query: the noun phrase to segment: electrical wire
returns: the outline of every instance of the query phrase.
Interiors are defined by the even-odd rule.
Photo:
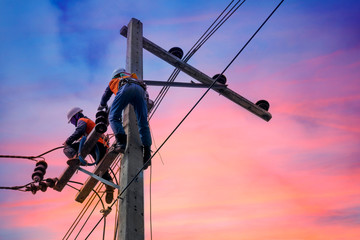
[[[198,40],[188,52],[185,56],[183,61],[186,62],[190,59],[190,58],[200,47],[202,45],[199,45],[199,47],[195,48],[196,46],[202,39],[205,35],[226,10],[232,3],[233,1],[230,2],[230,3],[225,9],[217,18],[205,32]],[[162,88],[159,94],[155,99],[154,101],[154,105],[155,107],[153,112],[150,117],[150,120],[165,96],[169,89],[169,88],[170,87],[166,86]],[[176,68],[171,75],[168,80],[168,82],[173,82],[178,75],[180,71],[180,70]]]
[[[124,188],[120,193],[117,198],[111,205],[112,206],[120,199],[122,195],[129,187],[135,180],[143,170],[145,167],[152,159],[164,145],[180,126],[190,114],[197,106],[210,90],[217,82],[219,78],[230,66],[245,48],[254,37],[280,6],[284,1],[285,0],[282,0],[266,19],[246,43],[239,51],[235,56],[225,68],[219,76],[215,79],[211,85],[204,93],[189,111],[183,118],[180,122],[169,135],[160,146],[144,164],[143,166],[132,179]],[[104,215],[98,222],[94,228],[101,222],[104,217]]]
[[[149,215],[150,219],[150,239],[152,240],[153,233],[152,230],[152,164],[150,167],[150,176],[149,197],[149,211],[150,217]]]
[[[80,229],[78,233],[74,239],[75,240],[76,240],[83,229],[94,212],[99,203],[101,202],[101,203],[103,207],[104,210],[105,208],[105,206],[102,200],[101,201],[102,197],[95,191],[93,192],[98,196],[99,200],[95,205],[87,218]],[[104,232],[105,230],[105,225],[104,227]],[[106,219],[105,217],[105,219],[104,222]]]
[[[26,192],[28,190],[22,190],[20,189],[25,188],[30,185],[32,184],[30,183],[27,184],[22,186],[5,187],[0,187],[0,189],[14,190]]]
[[[63,148],[64,148],[64,146],[60,146],[55,148],[54,148],[41,154],[37,156],[26,156],[10,155],[0,155],[0,158],[18,158],[31,160],[37,162],[41,160],[45,160],[44,156],[43,158],[42,156],[47,154],[58,149]],[[36,159],[40,158],[40,160],[38,160]]]
[[[81,211],[81,213],[84,212],[83,216],[90,206],[96,195],[99,199],[98,201],[95,205],[93,209],[86,220],[83,225],[80,229],[74,240],[78,238],[79,235],[83,229],[90,218],[94,211],[100,202],[102,205],[103,209],[105,209],[105,206],[102,200],[102,196],[99,195],[96,190],[93,189],[94,197],[91,201],[88,205],[85,211],[83,211],[85,208]],[[74,227],[74,224],[79,217],[80,213],[77,218],[71,226],[69,230],[68,231],[65,235],[63,239],[65,239],[66,235],[68,235],[67,239],[69,238],[76,227],[80,221],[82,217],[79,220]],[[104,224],[103,234],[104,238],[102,239],[105,239],[105,230],[106,224],[105,219]],[[73,181],[69,181],[69,182],[83,185],[83,183]],[[80,191],[80,190],[68,184],[67,185],[78,191]],[[70,231],[69,231],[72,227],[73,229]]]
[[[119,194],[117,198],[113,202],[110,207],[111,207],[120,199],[122,195],[128,188],[143,170],[144,168],[152,159],[159,151],[169,139],[176,131],[186,119],[202,100],[210,90],[217,82],[220,76],[224,74],[224,73],[231,65],[241,53],[250,42],[265,24],[280,6],[284,1],[285,0],[282,0],[266,19],[246,43],[235,56],[225,68],[219,76],[215,79],[211,85],[204,93],[194,105],[188,112],[174,129],[160,146],[144,164],[143,166],[127,185]],[[86,238],[87,239],[92,233],[96,228],[105,216],[102,216],[101,218],[94,227]],[[151,240],[152,238],[152,223],[151,225]],[[152,173],[152,168],[150,168],[150,177]],[[151,197],[150,199],[150,206],[151,204]],[[242,2],[243,3],[245,0]],[[151,190],[151,185],[150,188]]]
[[[74,221],[65,235],[63,239],[69,239],[72,233],[80,222],[84,216],[85,214],[89,209],[94,200],[95,200],[97,192],[99,192],[102,187],[105,184],[99,184],[95,190],[93,190],[93,194],[91,195],[83,208]],[[118,186],[118,181],[115,174],[116,174],[120,171],[120,167],[118,167],[114,174],[113,168],[114,169],[117,166],[120,160],[119,158],[118,160],[113,162],[112,166],[110,168],[112,174],[113,174],[115,181],[117,184]],[[104,193],[98,198],[101,199],[97,202],[95,207],[93,208],[95,209],[97,205],[102,198],[104,194]],[[92,214],[94,210],[93,210],[91,214],[89,215],[88,220]],[[81,184],[83,183],[75,182],[73,183]],[[81,191],[77,189],[75,189],[78,191]],[[102,204],[103,206],[104,209],[104,204]],[[74,181],[70,181],[68,182],[72,182]],[[68,185],[71,187],[73,186]],[[84,224],[83,227],[85,226]]]
[[[216,83],[221,75],[226,71],[235,60],[248,44],[254,37],[280,6],[283,2],[285,0],[282,0],[266,19],[246,43],[239,51],[235,56],[225,68],[219,76],[215,79],[211,85],[204,93],[189,111],[183,118],[180,122],[169,135],[154,153],[144,164],[143,166],[122,191],[119,195],[119,198],[127,189],[143,170],[145,167],[152,159],[157,153],[164,145],[180,126],[190,114],[197,106],[210,90]]]
[[[211,29],[213,26],[230,6],[234,2],[232,1],[228,5],[221,13],[217,18],[205,32],[188,52],[185,56],[183,60],[183,62],[187,62],[213,34],[231,17],[246,0],[240,1],[242,0],[239,0],[222,18],[214,27],[215,28]],[[171,86],[164,86],[154,101],[154,106],[150,116],[149,119],[151,119],[157,109],[168,91],[170,87]],[[176,68],[171,75],[168,80],[168,82],[173,82],[180,72],[181,71],[177,68]]]

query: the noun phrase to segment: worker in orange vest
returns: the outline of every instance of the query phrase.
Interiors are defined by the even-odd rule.
[[[149,101],[145,83],[137,77],[136,73],[128,73],[122,68],[118,68],[113,72],[111,81],[109,83],[102,97],[98,110],[108,109],[107,103],[113,93],[115,97],[110,109],[109,116],[109,122],[115,136],[117,142],[114,149],[120,152],[124,152],[126,147],[127,139],[122,123],[122,112],[128,104],[132,104],[133,107],[136,114],[140,137],[143,145],[143,161],[145,165],[144,170],[150,165],[151,147],[152,142],[150,132],[147,116],[148,110],[148,103]]]
[[[78,107],[74,107],[67,112],[68,123],[73,124],[76,128],[72,135],[64,142],[64,148],[63,150],[65,155],[70,159],[75,158],[78,154],[80,144],[79,140],[84,136],[89,135],[92,130],[95,126],[94,122],[83,114],[83,110]],[[99,138],[97,142],[95,147],[92,149],[90,153],[93,158],[96,159],[96,146],[99,150],[99,157],[100,161],[103,158],[107,151],[108,147],[106,143],[103,138]],[[106,185],[106,195],[105,199],[108,204],[112,203],[113,197],[114,188],[110,186]],[[112,182],[112,178],[107,170],[102,177],[106,180]]]

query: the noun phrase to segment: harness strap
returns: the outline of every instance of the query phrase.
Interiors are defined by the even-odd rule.
[[[141,86],[146,92],[146,87],[145,83],[143,83],[139,81],[138,81],[133,78],[127,77],[129,78],[123,78],[119,83],[119,88],[129,83],[129,84],[133,83],[138,85]]]

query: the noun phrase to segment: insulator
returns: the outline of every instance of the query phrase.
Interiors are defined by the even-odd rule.
[[[44,161],[40,161],[36,163],[36,167],[35,167],[33,175],[32,173],[32,178],[34,182],[38,182],[42,181],[44,175],[45,175],[47,167],[48,166],[46,162]]]
[[[43,192],[45,192],[47,190],[48,186],[46,182],[42,181],[40,182],[39,183],[39,189]]]
[[[265,100],[260,100],[256,102],[256,105],[265,110],[268,111],[270,106],[268,102]]]
[[[226,75],[221,74],[217,74],[215,75],[211,78],[215,80],[216,79],[217,79],[217,83],[226,84],[227,80],[225,76]]]
[[[183,56],[183,50],[181,48],[177,47],[174,47],[170,49],[169,52],[170,53],[175,56],[179,58],[180,60]]]
[[[26,191],[30,191],[34,194],[36,194],[36,193],[38,189],[38,188],[34,183],[30,183],[30,184],[31,185],[26,187]]]
[[[95,123],[96,124],[100,123],[104,123],[107,124],[108,122],[107,118],[103,117],[104,116],[100,116],[96,118]]]
[[[105,133],[107,130],[107,125],[105,123],[101,123],[101,122],[97,124],[96,124],[95,128],[96,132],[101,133]]]
[[[96,118],[100,117],[101,116],[105,117],[106,119],[108,116],[108,112],[103,110],[99,110],[96,114]]]
[[[48,187],[53,188],[58,180],[57,178],[47,178],[45,181]]]

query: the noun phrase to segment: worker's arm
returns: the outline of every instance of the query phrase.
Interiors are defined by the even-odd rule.
[[[105,90],[105,91],[101,99],[99,108],[98,110],[102,110],[100,108],[107,108],[107,103],[111,97],[113,93],[110,88],[109,85]]]
[[[65,142],[66,145],[70,145],[75,141],[77,140],[84,135],[85,135],[87,125],[85,121],[79,120],[77,124],[77,126],[73,134],[69,137],[68,138]]]

